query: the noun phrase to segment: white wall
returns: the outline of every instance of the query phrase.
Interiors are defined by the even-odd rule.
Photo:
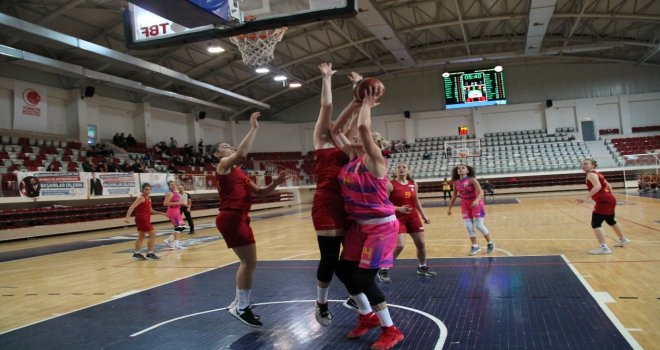
[[[13,129],[13,91],[11,88],[7,88],[4,84],[0,84],[0,128],[5,129]],[[6,79],[0,78],[0,83]]]
[[[660,125],[660,100],[657,96],[657,94],[642,94],[644,95],[631,96],[629,103],[629,107],[631,119],[631,126],[634,127],[643,126]]]
[[[170,137],[173,137],[178,143],[178,147],[183,147],[186,143],[190,144],[188,125],[190,117],[186,114],[182,113],[163,110],[162,109],[152,108],[152,138],[154,142],[165,141],[169,143]],[[196,146],[197,142],[192,141]]]

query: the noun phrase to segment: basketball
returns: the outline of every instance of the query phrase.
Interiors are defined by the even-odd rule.
[[[361,80],[354,86],[353,91],[354,98],[358,101],[362,101],[368,89],[372,88],[376,89],[376,88],[380,87],[381,93],[377,100],[379,103],[385,91],[385,87],[381,81],[375,78],[365,78]]]

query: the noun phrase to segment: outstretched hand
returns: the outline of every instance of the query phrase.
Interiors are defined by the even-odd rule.
[[[284,171],[283,171],[279,173],[277,178],[275,181],[278,185],[284,183],[290,176],[291,178],[291,174],[288,173],[290,172]]]
[[[329,77],[333,75],[337,72],[336,70],[332,70],[332,63],[321,63],[318,67],[323,77]]]
[[[361,80],[363,79],[362,75],[359,74],[355,72],[351,72],[351,73],[352,74],[348,75],[348,79],[354,84],[356,84]]]
[[[251,114],[250,121],[251,126],[253,129],[257,129],[259,128],[258,117],[261,115],[260,112],[255,112]]]
[[[372,108],[380,104],[377,100],[381,97],[383,93],[379,85],[374,87],[370,87],[366,90],[365,95],[362,101],[363,105],[367,105],[368,107]]]

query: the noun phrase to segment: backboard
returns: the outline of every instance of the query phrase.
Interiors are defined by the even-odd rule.
[[[291,26],[337,18],[349,17],[357,14],[357,0],[172,0],[168,1],[156,0],[130,0],[123,14],[126,39],[126,46],[133,49],[161,47],[202,41],[248,33],[285,26]]]

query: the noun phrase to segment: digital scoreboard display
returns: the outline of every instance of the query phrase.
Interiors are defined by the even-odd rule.
[[[457,72],[446,72],[442,74],[443,78],[445,94],[446,109],[450,109],[494,105],[503,105],[507,103],[502,66],[497,66],[493,68],[476,70],[469,70]]]

